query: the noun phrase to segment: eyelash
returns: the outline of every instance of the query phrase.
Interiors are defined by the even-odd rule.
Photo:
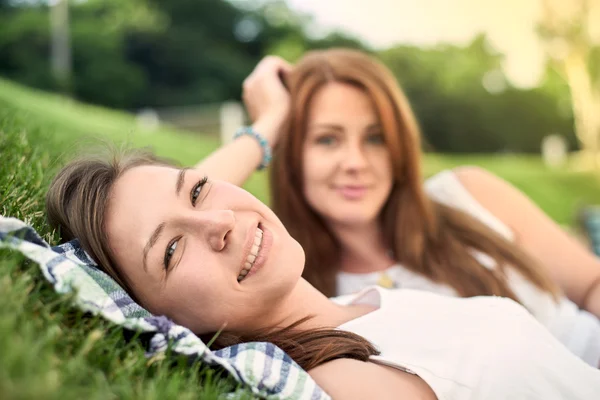
[[[367,136],[367,140],[372,143],[373,140],[377,141],[373,144],[385,144],[385,136],[383,135],[384,134],[380,132],[378,133],[371,133]]]
[[[191,203],[195,208],[196,203],[201,191],[202,187],[206,184],[208,180],[207,176],[204,176],[202,179],[195,184],[190,193],[190,198]]]
[[[164,257],[164,267],[167,272],[169,270],[169,266],[171,259],[175,252],[181,237],[177,237],[170,242],[167,246]],[[190,192],[190,199],[191,205],[195,207],[199,196],[203,187],[208,181],[208,177],[205,176],[193,186]]]
[[[167,246],[165,253],[164,260],[164,267],[166,271],[168,271],[171,258],[175,252],[179,242],[180,237],[173,239]]]
[[[334,134],[326,133],[327,134],[322,134],[315,138],[315,143],[319,145],[323,145],[328,146],[333,144],[337,139],[335,135]]]

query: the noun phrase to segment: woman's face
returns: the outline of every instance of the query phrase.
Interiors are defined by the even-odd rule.
[[[370,98],[361,90],[349,84],[335,82],[330,83],[318,90],[309,106],[308,113],[307,129],[303,152],[303,184],[304,194],[310,206],[324,218],[328,223],[340,226],[358,226],[374,222],[390,194],[393,183],[392,163],[379,120]]]
[[[228,331],[261,328],[273,304],[279,304],[298,282],[304,265],[304,254],[300,245],[291,237],[271,210],[245,190],[225,182],[209,180],[203,184],[203,175],[196,169],[181,170],[160,166],[139,166],[131,169],[122,175],[114,185],[108,207],[106,229],[116,262],[137,297],[152,312],[165,315],[199,334],[216,331],[226,324]]]

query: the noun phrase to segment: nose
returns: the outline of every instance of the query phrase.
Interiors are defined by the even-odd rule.
[[[344,150],[341,155],[341,163],[344,170],[351,171],[358,171],[363,169],[367,166],[368,162],[365,154],[364,149],[361,143],[347,142],[345,146]]]
[[[210,247],[214,251],[220,251],[224,249],[227,243],[227,235],[233,230],[236,221],[234,212],[231,210],[208,210],[206,211],[196,211],[195,214],[196,225],[203,234]]]

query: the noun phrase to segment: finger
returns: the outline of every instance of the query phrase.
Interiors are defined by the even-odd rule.
[[[291,65],[287,61],[280,57],[276,56],[266,56],[259,64],[256,69],[257,72],[265,73],[266,74],[273,73],[282,69],[286,70],[290,69]]]
[[[287,78],[288,74],[282,69],[281,68],[278,72],[278,76],[279,80],[285,89],[289,91],[289,87],[287,82]]]
[[[277,57],[272,60],[272,66],[279,71],[280,70],[285,72],[286,73],[290,73],[294,66],[282,58]]]
[[[280,68],[286,72],[284,73],[289,73],[292,71],[294,66],[290,63],[283,59],[281,59]]]

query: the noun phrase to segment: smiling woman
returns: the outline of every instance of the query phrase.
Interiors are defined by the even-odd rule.
[[[212,331],[227,323],[230,330],[239,331],[242,327],[254,329],[260,313],[270,304],[279,301],[282,294],[290,291],[290,286],[301,274],[304,259],[302,250],[297,242],[290,237],[272,211],[245,190],[225,182],[208,180],[199,170],[181,170],[160,166],[147,165],[129,169],[121,175],[112,188],[105,223],[105,227],[116,264],[121,266],[128,284],[153,313],[164,314],[168,309],[177,310],[176,319],[196,331]],[[264,279],[252,279],[259,268],[269,270]],[[223,305],[220,309],[205,303],[206,298]],[[206,310],[199,319],[195,312],[196,308]],[[144,263],[144,248],[148,248],[146,265]],[[262,296],[253,295],[259,287]],[[252,264],[247,262],[253,255]],[[285,269],[275,267],[285,265]]]
[[[270,209],[245,190],[222,181],[211,181],[198,169],[178,169],[160,162],[154,163],[149,156],[140,155],[112,165],[104,164],[97,160],[75,162],[58,175],[48,195],[48,212],[52,223],[61,227],[63,238],[83,237],[84,248],[117,276],[121,284],[129,288],[152,313],[166,314],[166,310],[177,310],[176,319],[196,332],[216,331],[227,322],[229,330],[238,331],[241,327],[256,329],[257,314],[280,297],[301,274],[304,258],[302,248],[288,234]],[[73,216],[77,206],[88,200],[92,195],[95,211],[91,221]],[[262,269],[269,269],[268,279],[254,279],[254,275]],[[200,319],[193,311],[198,309],[206,310]],[[257,288],[262,288],[263,296],[252,295]],[[210,307],[216,301],[225,308]],[[285,265],[285,269],[274,266]]]
[[[208,177],[202,168],[178,169],[145,153],[134,152],[105,159],[84,158],[67,165],[52,182],[47,198],[48,217],[66,241],[76,237],[99,266],[115,278],[151,312],[164,315],[202,336],[223,330],[217,338],[218,347],[246,341],[270,341],[278,345],[311,374],[322,387],[335,398],[350,399],[370,398],[447,399],[557,399],[593,400],[600,391],[600,372],[574,356],[521,306],[512,300],[495,297],[452,298],[406,289],[387,290],[371,286],[356,295],[331,301],[301,277],[304,266],[304,251],[272,211],[248,192],[234,185]]]

